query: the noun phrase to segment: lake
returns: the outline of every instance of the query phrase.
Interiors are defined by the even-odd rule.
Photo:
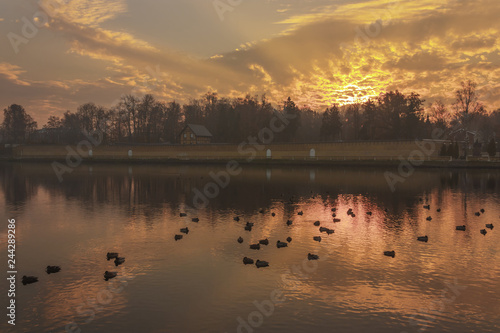
[[[16,220],[16,327],[10,326],[4,313],[0,332],[385,332],[500,332],[500,170],[480,170],[419,169],[391,190],[384,175],[386,169],[315,167],[274,167],[246,165],[235,175],[224,174],[226,167],[213,165],[121,165],[105,164],[83,165],[65,174],[61,183],[50,164],[38,163],[0,163],[1,253],[7,270],[8,218]],[[242,264],[244,256],[269,262],[269,268]],[[106,258],[107,252],[117,252],[127,260],[119,267]],[[4,306],[8,306],[8,283],[4,280],[0,287]],[[26,285],[20,283],[22,275],[38,276],[39,282]],[[257,250],[250,249],[249,245],[267,238],[270,243]],[[50,275],[45,272],[46,265],[59,265],[62,271]],[[116,271],[118,276],[105,282],[104,271]],[[185,226],[190,230],[179,241],[173,238]],[[333,234],[321,233],[315,223],[334,230]],[[489,222],[495,226],[484,235],[480,232]],[[319,255],[319,260],[308,260],[308,253]],[[244,230],[247,222],[255,223],[251,231]],[[283,248],[275,246],[278,240],[289,244]],[[384,251],[395,251],[395,257],[384,256]],[[417,241],[418,236],[428,236],[428,242]],[[332,208],[340,222],[333,223]],[[466,225],[466,231],[455,230],[458,225]],[[354,216],[346,214],[351,207]]]

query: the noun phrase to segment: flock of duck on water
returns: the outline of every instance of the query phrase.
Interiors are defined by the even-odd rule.
[[[246,265],[255,264],[257,268],[265,267],[269,267],[269,262],[257,259],[255,262],[254,259],[245,256],[242,263]],[[108,261],[114,259],[115,266],[119,266],[125,262],[125,258],[120,256],[115,252],[108,252],[106,256]],[[253,244],[249,244],[249,248],[253,250],[260,250],[261,245],[268,246],[270,241],[266,238],[261,240],[257,243]],[[319,228],[320,233],[332,234],[335,230],[321,226],[320,221],[315,221],[313,225]],[[38,277],[32,276],[23,276],[22,281],[23,285],[38,282]],[[174,240],[177,241],[183,239],[183,234],[187,235],[189,232],[189,227],[179,229],[181,234],[174,234]],[[292,241],[292,237],[287,237],[286,242],[277,240],[276,244],[277,248],[285,248]],[[49,275],[61,271],[60,266],[47,266],[46,271]],[[104,278],[107,281],[117,276],[118,273],[114,271],[105,271]],[[493,224],[485,224],[486,229],[481,229],[480,232],[483,236],[487,234],[487,229],[493,230]],[[336,217],[337,208],[331,208],[332,214],[333,222],[340,222],[340,219]],[[251,232],[254,224],[254,223],[246,222],[244,230]],[[429,236],[417,236],[417,241],[425,242],[429,242]],[[312,253],[308,253],[307,260],[318,260],[319,256]],[[393,249],[392,251],[384,251],[384,255],[394,258],[396,253]],[[456,231],[467,231],[466,225],[456,226]],[[356,216],[350,207],[346,214],[354,218]],[[475,216],[480,216],[485,212],[484,208],[479,211],[474,213]],[[313,241],[321,242],[322,236],[313,236]],[[241,245],[245,240],[240,236],[237,240]],[[286,224],[289,226],[293,224],[293,220],[287,220]],[[199,222],[199,218],[195,217],[190,221],[194,222]],[[430,205],[423,205],[424,209],[430,210]],[[180,217],[186,217],[187,213],[180,213]],[[237,215],[234,219],[236,221],[241,221]],[[425,219],[431,221],[433,217],[429,216]],[[297,215],[302,216],[304,212],[300,211]],[[365,213],[371,217],[372,212]],[[259,213],[264,214],[264,210],[260,210]],[[440,207],[435,211],[441,212]],[[273,218],[276,214],[272,212]]]

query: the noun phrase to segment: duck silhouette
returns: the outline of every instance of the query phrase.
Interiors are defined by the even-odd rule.
[[[114,259],[118,257],[118,253],[112,252],[108,252],[106,256],[107,256],[107,260],[109,261],[110,259]]]
[[[117,276],[117,272],[115,272],[105,271],[104,276],[104,278],[107,282],[110,278],[111,279]]]
[[[488,234],[487,233],[486,229],[482,229],[481,231],[480,229],[480,233],[484,235]]]
[[[238,221],[241,219],[237,216],[233,218],[234,221]]]
[[[258,268],[264,267],[268,267],[269,265],[270,264],[266,261],[257,260],[256,263],[255,263]]]
[[[175,241],[179,240],[183,238],[183,235],[179,235],[177,233],[174,237]]]
[[[260,250],[260,244],[256,243],[258,244],[251,244],[249,247],[251,248],[249,249]]]
[[[319,258],[319,256],[315,254],[308,253],[308,260],[318,260]]]
[[[319,242],[321,242],[322,239],[321,236],[313,236],[313,240]]]
[[[188,215],[185,213],[180,213],[180,217],[184,217]]]
[[[24,285],[31,284],[37,282],[38,282],[38,277],[32,276],[23,276],[22,279],[22,284]]]
[[[492,229],[494,228],[493,224],[486,224],[485,226],[487,227],[485,228]]]
[[[282,242],[278,240],[276,244],[277,244],[277,248],[287,247],[288,244],[284,242]]]
[[[199,218],[192,218],[192,222],[199,222]]]
[[[62,269],[58,266],[47,266],[46,269],[47,274],[50,274],[59,272]]]
[[[267,239],[262,239],[264,240],[259,240],[259,244],[266,245],[270,244],[269,243],[269,240]]]
[[[243,259],[243,263],[246,265],[255,263],[254,262],[254,260],[250,258],[246,257],[244,257]]]
[[[432,219],[431,215],[430,217],[429,215],[426,219],[426,220],[431,221]]]
[[[287,237],[287,239],[286,239],[289,244],[292,240],[292,238],[291,237]]]
[[[116,258],[115,258],[114,262],[116,267],[117,266],[118,266],[124,263],[125,262],[125,258],[123,257],[118,257]]]
[[[181,228],[180,231],[182,233],[188,234],[189,232],[189,231],[188,227],[184,227],[186,228]]]
[[[464,225],[460,226],[456,226],[456,230],[461,231],[466,231],[466,226]]]
[[[240,244],[244,242],[242,241],[244,241],[242,237],[240,236],[237,241],[239,242],[237,243],[241,243]]]
[[[316,226],[320,226],[320,221],[315,221],[314,224]]]
[[[428,236],[421,236],[416,238],[418,239],[416,240],[424,242],[428,242]]]
[[[394,258],[395,256],[395,251],[385,251],[384,254],[385,256],[389,256]]]

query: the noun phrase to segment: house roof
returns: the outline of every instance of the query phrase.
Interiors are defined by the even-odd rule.
[[[191,124],[187,124],[186,127],[189,127],[193,132],[196,136],[201,137],[212,137],[212,135],[206,127],[202,125]]]

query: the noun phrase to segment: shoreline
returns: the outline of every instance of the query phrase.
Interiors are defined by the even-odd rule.
[[[230,162],[235,161],[241,165],[280,166],[316,166],[339,167],[385,167],[396,168],[400,166],[402,162],[398,159],[370,158],[365,157],[356,159],[355,158],[337,159],[256,159],[249,161],[246,159],[215,159],[211,158],[203,159],[198,158],[192,159],[149,158],[142,157],[140,158],[82,158],[80,164],[90,165],[93,164],[144,164],[187,165],[226,165]],[[480,160],[451,160],[432,160],[418,161],[418,165],[412,163],[412,167],[419,168],[466,169],[500,169],[500,160],[496,159],[492,161]],[[67,164],[66,158],[56,157],[52,158],[48,157],[30,157],[24,158],[4,157],[0,157],[0,163],[44,163],[42,164],[57,162]]]

